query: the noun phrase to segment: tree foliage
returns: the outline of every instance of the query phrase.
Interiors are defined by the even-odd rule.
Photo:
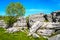
[[[15,21],[16,23],[17,17],[22,16],[24,16],[25,10],[25,9],[22,4],[21,6],[21,3],[17,3],[19,2],[15,3],[11,3],[7,6],[6,13],[7,16],[5,18],[6,24],[7,22],[8,27],[12,27],[12,25]]]
[[[24,8],[22,4],[21,6],[21,4],[17,2],[18,3],[10,3],[7,7],[6,12],[8,16],[23,16],[25,12],[25,8]]]

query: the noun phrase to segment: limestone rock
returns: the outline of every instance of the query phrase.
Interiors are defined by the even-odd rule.
[[[11,33],[19,31],[23,30],[22,29],[22,27],[10,27],[12,28],[8,28],[6,31],[6,32]]]
[[[54,33],[54,30],[46,29],[40,29],[36,32],[40,35],[45,36],[51,36],[52,33]]]
[[[60,40],[60,34],[57,35],[49,38],[47,39],[49,40]]]
[[[38,21],[42,22],[46,19],[42,16],[44,16],[44,14],[35,14],[30,16],[29,17],[29,23],[31,27],[36,21]]]
[[[31,29],[30,27],[30,32],[34,32],[32,33],[36,32],[37,29],[43,25],[43,22],[37,21],[33,24],[35,25],[32,25]]]
[[[23,17],[19,17],[17,20],[16,24],[15,22],[13,26],[16,27],[26,27],[27,25],[26,20],[27,19]]]
[[[59,28],[60,27],[60,23],[59,22],[53,23],[55,22],[46,22],[48,23],[44,22],[44,25],[41,27],[49,28],[47,29],[52,28]]]
[[[53,23],[54,22],[60,22],[60,11],[54,11],[56,12],[52,12]]]
[[[56,33],[59,34],[60,34],[60,30],[57,30]]]
[[[29,31],[29,35],[28,33],[29,37],[31,35],[33,35],[33,37],[39,37],[39,35],[35,33],[39,27],[41,27],[43,24],[43,22],[37,21],[34,23],[34,26],[33,24]]]
[[[52,16],[53,15],[49,14],[47,16],[48,21],[51,22],[52,22]]]
[[[5,28],[7,27],[5,22],[3,21],[5,20],[0,20],[0,27]]]

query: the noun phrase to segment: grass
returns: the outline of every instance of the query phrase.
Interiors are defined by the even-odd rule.
[[[20,30],[20,32],[10,33],[5,33],[5,30],[2,28],[0,28],[0,40],[48,40],[42,37],[38,38],[33,38],[31,35],[29,38],[25,32],[21,32]]]

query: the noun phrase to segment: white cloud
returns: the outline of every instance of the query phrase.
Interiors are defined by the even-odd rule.
[[[52,10],[50,9],[26,9],[26,12],[50,12]]]
[[[28,9],[25,11],[41,11],[41,9]]]
[[[25,16],[26,16],[39,13],[43,13],[47,14],[51,13],[52,10],[50,9],[26,9],[26,13]]]

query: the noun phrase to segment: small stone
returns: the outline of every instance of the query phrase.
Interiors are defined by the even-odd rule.
[[[35,38],[40,38],[38,37],[40,36],[35,33],[34,32],[32,36]]]

